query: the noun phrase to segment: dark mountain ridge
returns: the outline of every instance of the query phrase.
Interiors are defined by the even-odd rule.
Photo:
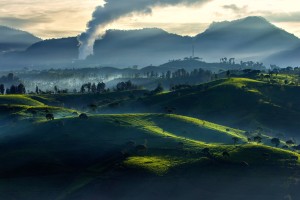
[[[37,42],[41,41],[41,39],[27,32],[11,28],[4,26],[0,26],[0,53],[19,50],[24,50],[33,44]]]
[[[57,67],[79,67],[110,66],[124,68],[136,65],[142,67],[152,65],[159,65],[171,60],[176,60],[191,56],[194,45],[195,56],[200,57],[209,62],[218,62],[220,58],[226,57],[231,58],[236,58],[236,61],[242,60],[265,61],[265,65],[275,64],[266,58],[283,51],[287,51],[295,48],[300,45],[300,39],[284,30],[277,27],[261,17],[248,17],[240,20],[213,23],[206,31],[194,37],[181,36],[169,33],[161,29],[153,28],[148,28],[137,30],[108,30],[102,39],[97,40],[94,47],[94,55],[90,56],[85,61],[78,61],[78,42],[76,37],[49,40],[41,41],[29,47],[26,51],[9,53],[2,57],[2,61],[0,67],[20,68],[21,67],[42,68]]]

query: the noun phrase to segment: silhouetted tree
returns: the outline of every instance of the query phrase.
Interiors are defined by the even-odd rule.
[[[21,83],[17,86],[16,90],[17,89],[16,93],[19,94],[25,94],[26,92],[25,86]]]
[[[3,95],[5,91],[5,88],[3,84],[0,84],[0,94],[2,94]]]
[[[49,120],[54,120],[54,115],[50,113],[49,113],[47,114],[46,115],[46,119]]]
[[[88,93],[90,93],[92,84],[90,83],[88,83],[87,82],[86,87],[88,91]]]
[[[58,89],[59,90],[57,86],[54,86],[54,89],[55,93],[58,93]]]
[[[278,138],[272,138],[271,141],[271,143],[275,145],[275,147],[278,147],[280,143],[280,139]]]
[[[164,89],[163,88],[161,84],[159,83],[157,87],[152,91],[153,94],[157,94],[158,93],[163,92]]]
[[[227,70],[226,75],[228,78],[229,78],[231,74],[230,70]]]
[[[97,88],[95,83],[93,83],[91,87],[91,91],[92,93],[96,93],[97,92]]]
[[[286,140],[286,143],[288,146],[293,145],[296,143],[292,140],[288,140],[287,142]]]
[[[103,93],[105,91],[105,87],[106,87],[105,83],[101,82],[102,83],[98,83],[97,86],[97,92],[99,93]]]
[[[253,141],[257,143],[261,143],[262,141],[262,137],[260,136],[255,136],[253,139]]]
[[[116,85],[116,89],[117,91],[121,91],[132,90],[137,89],[137,85],[136,87],[130,80],[126,82],[120,82]]]
[[[88,119],[88,118],[87,114],[83,113],[79,115],[79,118],[82,119]]]
[[[85,93],[85,89],[84,85],[82,85],[80,91],[81,93]]]
[[[17,90],[17,87],[13,85],[10,87],[10,94],[16,94]]]

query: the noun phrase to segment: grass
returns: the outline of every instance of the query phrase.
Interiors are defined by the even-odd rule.
[[[178,159],[171,157],[166,157],[168,156],[163,157],[157,156],[133,156],[128,158],[124,161],[124,165],[127,167],[137,169],[143,169],[151,173],[153,173],[161,176],[165,174],[172,168],[183,163],[188,161],[189,160]]]
[[[237,137],[245,141],[246,139],[245,134],[244,136],[244,131],[235,129],[217,124],[213,123],[207,121],[194,118],[180,115],[171,115],[172,118],[177,119],[183,120],[185,122],[192,123],[196,125],[204,127],[207,129],[209,129],[220,132],[221,133],[229,135],[232,137]]]
[[[181,152],[180,155],[187,151],[193,151],[199,154],[203,148],[208,147],[217,154],[225,150],[234,151],[250,147],[255,147],[258,145],[239,145],[239,148],[235,148],[232,144],[232,137],[240,137],[242,142],[244,140],[243,131],[230,128],[207,122],[203,126],[203,121],[198,119],[175,115],[147,114],[128,114],[126,115],[98,115],[92,116],[87,120],[83,120],[71,117],[58,119],[50,122],[40,121],[32,125],[28,124],[21,130],[17,127],[5,130],[2,134],[8,135],[12,132],[10,137],[0,139],[9,148],[6,152],[12,151],[25,152],[29,149],[40,149],[41,152],[45,151],[54,152],[70,151],[74,153],[82,149],[86,149],[86,153],[94,156],[96,152],[116,150],[117,149],[122,150],[128,141],[133,141],[137,144],[146,144],[149,149],[149,153],[156,152],[159,148],[161,152],[167,151]],[[287,151],[261,145],[261,148],[273,150],[277,153],[294,154]],[[22,141],[22,145],[15,147],[8,145],[16,140]],[[178,142],[183,142],[183,148],[178,148]],[[63,155],[54,154],[68,160]],[[180,130],[188,130],[186,133]]]
[[[47,113],[51,113],[53,114],[55,118],[59,118],[70,117],[75,115],[75,113],[79,113],[76,110],[68,109],[60,107],[56,107],[44,105],[40,106],[19,105],[0,105],[0,111],[1,109],[0,118],[4,121],[6,121],[10,119],[21,120],[29,120],[33,121],[40,120],[44,120],[45,122],[46,118],[45,117]]]
[[[242,78],[233,78],[220,80],[175,92],[162,93],[154,96],[141,98],[137,101],[129,96],[132,92],[126,92],[119,94],[113,93],[102,95],[55,95],[27,96],[21,95],[0,97],[1,120],[6,117],[12,115],[17,116],[22,119],[36,119],[32,122],[23,120],[1,128],[0,141],[0,158],[1,164],[0,169],[1,175],[16,177],[21,176],[29,177],[38,175],[61,174],[74,174],[72,180],[61,194],[58,199],[64,199],[100,179],[122,177],[128,172],[134,172],[134,175],[146,174],[153,177],[170,177],[180,170],[185,173],[187,169],[189,173],[198,172],[199,168],[209,170],[211,166],[217,169],[235,167],[239,169],[242,162],[247,162],[252,170],[262,166],[272,168],[298,169],[300,163],[293,161],[291,156],[300,157],[298,153],[269,146],[270,135],[265,144],[248,144],[246,140],[245,131],[238,128],[232,128],[228,123],[238,127],[244,122],[248,124],[255,120],[264,127],[272,126],[277,127],[279,123],[288,126],[284,121],[291,121],[292,117],[297,120],[297,111],[298,87],[273,85],[260,81]],[[94,101],[99,103],[104,99],[122,97],[125,102],[129,99],[133,106],[138,108],[144,103],[150,111],[164,112],[164,107],[175,107],[178,114],[155,114],[151,113],[137,114],[104,114],[96,115],[90,114],[88,119],[84,120],[73,114],[76,110],[46,105],[45,104],[60,104],[65,103],[69,106],[87,104]],[[137,145],[145,144],[148,152],[137,152],[134,147],[129,147],[125,144],[131,140]],[[54,114],[56,119],[52,121],[45,121],[45,110]],[[284,103],[288,98],[296,109],[292,113]],[[232,137],[237,137],[241,140],[237,146],[233,145]],[[208,147],[212,156],[207,156],[201,151]],[[225,150],[231,155],[227,158],[222,155]],[[139,91],[135,98],[143,94]]]
[[[228,79],[223,79],[223,81],[219,84],[215,85],[214,87],[230,85],[234,86],[238,88],[243,88],[241,87],[249,86],[251,84],[264,84],[264,82],[252,79],[246,78],[230,78]]]
[[[296,86],[272,84],[262,81],[246,78],[231,78],[229,79],[223,79],[181,90],[143,98],[136,100],[125,101],[118,109],[119,112],[131,112],[135,113],[142,112],[147,113],[151,112],[162,113],[166,112],[165,108],[175,108],[174,113],[181,115],[204,119],[214,123],[245,130],[252,131],[261,126],[270,136],[271,131],[276,137],[276,134],[283,133],[290,137],[296,137],[297,133],[300,128],[300,122],[294,120],[300,117],[300,87]],[[105,113],[113,112],[113,110],[106,108]]]
[[[33,106],[43,106],[44,104],[25,95],[0,95],[0,105],[16,105]]]
[[[206,168],[217,163],[220,168],[225,164],[240,166],[241,162],[245,161],[251,166],[269,166],[296,167],[295,163],[291,162],[291,156],[299,154],[288,151],[262,145],[249,144],[231,145],[231,139],[234,135],[244,140],[243,131],[219,125],[206,121],[184,116],[161,114],[119,114],[115,115],[90,115],[88,120],[71,117],[57,119],[53,121],[38,121],[31,124],[20,125],[2,131],[0,139],[0,145],[2,149],[0,156],[1,165],[0,172],[16,176],[33,176],[37,171],[43,175],[50,173],[76,173],[68,187],[59,195],[57,199],[64,199],[100,179],[105,178],[105,174],[111,171],[113,178],[115,173],[119,174],[123,171],[130,170],[136,173],[140,172],[160,177],[167,176],[175,170],[186,169],[195,170],[200,166]],[[126,146],[127,141],[134,141],[136,145],[146,143],[148,151],[140,153]],[[202,149],[208,147],[214,159],[208,158],[202,153]],[[225,159],[222,155],[224,151],[230,152],[230,157]],[[271,157],[266,159],[263,154],[268,153]],[[178,147],[179,142],[183,142],[183,147]],[[122,165],[122,169],[117,168],[118,164]],[[188,130],[186,133],[181,130]]]
[[[134,91],[112,92],[100,94],[93,94],[89,93],[83,94],[80,93],[76,94],[55,94],[47,95],[49,94],[39,95],[29,95],[29,97],[36,100],[45,103],[43,104],[59,106],[63,105],[64,107],[82,109],[84,106],[85,110],[87,108],[89,104],[96,104],[99,106],[106,105],[113,102],[118,101],[129,100],[133,98],[137,98],[143,96],[146,91],[144,90],[132,90]]]

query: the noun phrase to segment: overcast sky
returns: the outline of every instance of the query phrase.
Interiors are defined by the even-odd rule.
[[[232,20],[248,16],[263,16],[276,25],[300,37],[300,7],[297,0],[212,0],[203,5],[187,7],[186,6],[160,7],[154,7],[152,15],[133,16],[117,21],[108,28],[121,29],[131,29],[147,27],[159,27],[171,32],[183,35],[194,35],[204,31],[213,21],[217,21]],[[0,0],[0,25],[4,25],[28,31],[44,39],[71,36],[77,35],[85,30],[86,24],[90,19],[93,11],[97,5],[103,5],[103,0],[9,0]]]

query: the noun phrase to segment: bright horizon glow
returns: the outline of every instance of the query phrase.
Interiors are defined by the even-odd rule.
[[[152,15],[133,16],[122,19],[109,26],[109,28],[116,29],[136,29],[154,27],[161,28],[169,32],[184,35],[188,35],[192,36],[202,32],[214,21],[229,21],[250,16],[260,16],[264,17],[272,23],[281,28],[300,37],[300,6],[295,6],[298,2],[295,0],[263,0],[259,1],[237,0],[213,0],[203,6],[199,6],[187,7],[183,6],[161,7],[154,8]],[[84,1],[64,0],[54,0],[50,1],[40,0],[26,0],[26,2],[19,0],[1,0],[0,5],[0,25],[3,25],[27,31],[36,35],[44,39],[74,36],[84,32],[87,23],[90,19],[95,7],[99,5],[103,5],[103,0],[88,0]]]

